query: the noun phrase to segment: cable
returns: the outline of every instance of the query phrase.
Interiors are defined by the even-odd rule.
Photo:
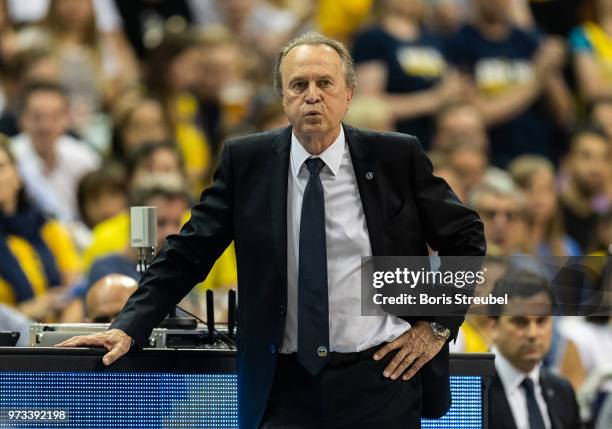
[[[194,314],[177,305],[176,308],[180,310],[189,316],[192,317],[201,323],[208,327],[208,324],[200,318]],[[215,333],[224,339],[232,346],[237,347],[236,343],[233,339],[226,335],[220,332],[215,328],[214,329],[214,333]]]

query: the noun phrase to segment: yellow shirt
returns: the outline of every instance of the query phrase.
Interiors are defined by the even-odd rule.
[[[82,266],[80,257],[70,237],[69,233],[63,225],[57,221],[48,221],[41,229],[41,237],[54,257],[59,271],[63,275],[80,271]],[[26,240],[20,237],[12,235],[7,237],[7,245],[19,263],[23,272],[30,283],[35,297],[44,294],[48,288],[55,285],[48,285],[43,265],[34,247]],[[0,303],[11,305],[16,305],[16,298],[12,288],[4,279],[0,278]]]
[[[482,335],[473,325],[467,318],[460,328],[462,331],[465,343],[465,348],[464,352],[471,353],[483,353],[489,351],[489,346],[486,340]]]
[[[186,171],[190,180],[191,192],[192,195],[198,197],[204,188],[205,183],[204,181],[211,163],[210,145],[204,132],[196,125],[197,117],[197,101],[191,94],[185,93],[177,97],[173,106],[176,122],[175,137],[185,164]]]
[[[128,212],[123,212],[101,223],[94,228],[92,245],[86,250],[84,258],[87,269],[89,269],[94,260],[110,253],[121,252],[129,245],[130,229],[130,218]],[[237,285],[237,274],[234,245],[232,243],[225,251],[216,262],[204,282],[198,285],[199,290],[214,288],[231,287]],[[184,221],[188,221],[188,215],[186,215]]]
[[[373,0],[320,0],[316,19],[320,31],[330,37],[346,41],[356,32],[369,16],[373,4]]]

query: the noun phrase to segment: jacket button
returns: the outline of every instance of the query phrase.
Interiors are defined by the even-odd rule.
[[[280,314],[281,316],[285,316],[286,312],[286,307],[283,305],[281,305],[280,308]]]
[[[277,352],[277,348],[276,345],[272,344],[271,346],[270,344],[270,350],[271,354],[275,354]]]

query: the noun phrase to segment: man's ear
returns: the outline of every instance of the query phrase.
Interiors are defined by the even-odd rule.
[[[347,92],[347,105],[349,105],[351,103],[354,93],[355,88],[353,87],[354,88],[349,88]]]

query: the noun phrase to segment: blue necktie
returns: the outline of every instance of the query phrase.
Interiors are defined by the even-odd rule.
[[[311,158],[305,161],[310,174],[303,196],[300,225],[299,248],[298,291],[298,361],[311,375],[316,375],[326,364],[328,359],[329,345],[328,283],[327,272],[326,235],[324,197],[323,189],[319,174],[325,163],[320,158]]]
[[[527,377],[521,382],[521,387],[525,390],[527,402],[527,407],[530,429],[546,429],[545,424],[539,407],[536,400],[533,381]]]

